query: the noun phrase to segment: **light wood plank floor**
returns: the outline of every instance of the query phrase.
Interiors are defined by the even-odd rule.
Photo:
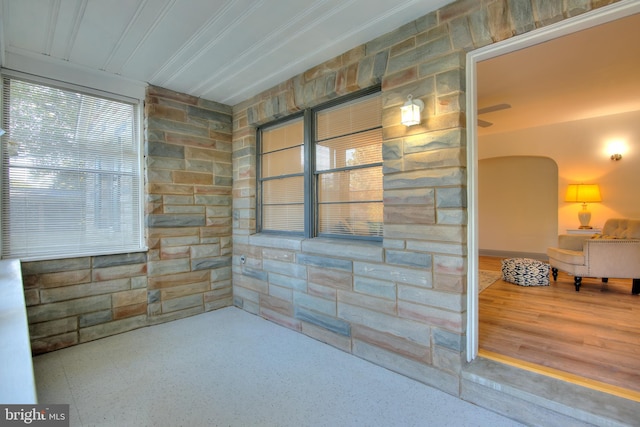
[[[532,287],[523,287],[499,280],[481,293],[479,299],[479,345],[480,349],[548,367],[627,389],[640,391],[640,296],[631,295],[631,279],[610,279],[605,291],[600,279],[585,278],[578,293],[573,286],[573,277],[560,272],[557,282],[550,278],[550,286]],[[500,271],[502,258],[492,257],[479,257],[480,270]]]

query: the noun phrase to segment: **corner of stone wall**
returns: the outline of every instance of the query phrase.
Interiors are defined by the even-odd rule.
[[[587,11],[611,2],[592,0],[561,1],[459,0],[308,70],[275,87],[234,107],[233,151],[234,195],[233,227],[234,237],[233,279],[235,305],[398,372],[458,395],[461,370],[466,359],[467,307],[467,248],[466,79],[466,52],[476,49]],[[360,245],[256,235],[256,126],[363,88],[381,84],[383,103],[384,238],[381,246],[375,249]],[[405,128],[400,122],[400,107],[410,94],[425,103],[421,124]]]
[[[146,215],[148,238],[148,314],[150,323],[162,322],[230,305],[232,301],[231,277],[232,227],[232,108],[228,106],[156,87],[149,86],[146,107],[147,160]]]
[[[232,111],[232,107],[149,85],[145,102],[145,148],[146,162],[145,205],[146,237],[149,250],[145,253],[122,254],[41,261],[23,263],[23,276],[33,353],[38,354],[138,328],[231,305],[232,199]]]
[[[465,56],[447,22],[442,22],[437,13],[432,13],[383,36],[316,66],[280,85],[234,107],[233,153],[234,193],[234,255],[233,264],[234,304],[248,311],[454,394],[458,393],[460,368],[464,355],[466,244],[465,136],[464,127]],[[374,85],[381,85],[383,102],[383,136],[385,227],[384,243],[369,257],[359,261],[364,247],[326,244],[256,236],[256,161],[255,132],[257,126],[329,100]],[[400,108],[409,93],[426,103],[421,124],[410,128],[400,125]],[[425,336],[419,338],[411,336],[419,324]],[[398,323],[391,330],[377,322]],[[378,279],[373,279],[368,270],[377,272]],[[320,271],[308,262],[324,266]]]

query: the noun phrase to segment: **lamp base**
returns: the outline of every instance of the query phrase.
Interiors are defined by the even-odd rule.
[[[581,226],[583,225],[579,226],[579,229],[593,229],[593,227],[591,226]]]
[[[582,229],[586,229],[593,228],[589,225],[591,218],[591,212],[587,210],[587,204],[583,202],[583,206],[582,210],[578,212],[578,216],[580,224],[581,224],[579,228]]]

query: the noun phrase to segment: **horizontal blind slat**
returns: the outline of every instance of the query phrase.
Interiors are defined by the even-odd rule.
[[[2,184],[1,208],[2,220],[2,249],[4,257],[19,257],[25,259],[45,259],[104,253],[132,252],[143,249],[141,157],[140,143],[135,105],[18,80],[5,78],[3,82],[3,112],[8,130],[2,138],[4,180]]]

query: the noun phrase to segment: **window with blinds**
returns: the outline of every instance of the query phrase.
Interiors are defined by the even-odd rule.
[[[317,178],[317,213],[318,235],[382,236],[383,227],[382,142],[382,112],[381,97],[378,92],[361,98],[316,112],[315,171]]]
[[[141,150],[139,133],[138,106],[135,102],[127,102],[82,93],[5,76],[2,81],[2,127],[7,132],[2,137],[1,233],[3,258],[47,259],[140,251],[144,249],[143,231]]]
[[[259,130],[259,167],[258,188],[259,230],[264,231],[294,232],[308,237],[323,236],[348,237],[381,239],[383,231],[382,110],[380,91],[376,88],[343,100],[334,100],[329,104],[309,111],[304,116],[273,125],[268,125]],[[305,165],[305,158],[312,159],[310,165]]]
[[[261,197],[262,203],[261,218],[263,231],[287,231],[297,233],[303,233],[305,228],[304,219],[304,127],[303,118],[299,118],[277,125],[264,128],[261,133],[260,144],[260,153]]]

